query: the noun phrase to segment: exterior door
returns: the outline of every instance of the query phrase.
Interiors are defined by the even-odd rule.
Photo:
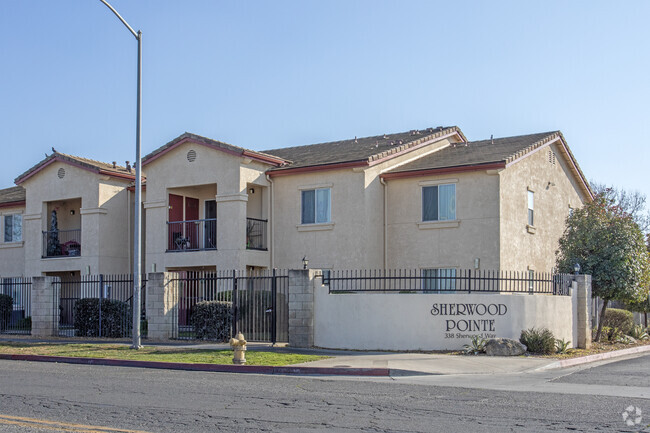
[[[190,221],[185,223],[185,236],[189,242],[188,249],[198,249],[199,247],[198,243],[200,238],[199,233],[200,226],[199,217],[199,200],[195,198],[185,197],[185,221]]]
[[[182,245],[181,241],[184,237],[183,230],[183,225],[181,221],[183,221],[183,197],[178,195],[170,194],[169,195],[168,236],[168,250],[182,249]]]

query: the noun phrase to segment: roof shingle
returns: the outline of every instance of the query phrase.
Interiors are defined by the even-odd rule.
[[[26,196],[25,189],[20,186],[17,186],[4,189],[0,189],[0,204],[21,203],[25,201]]]

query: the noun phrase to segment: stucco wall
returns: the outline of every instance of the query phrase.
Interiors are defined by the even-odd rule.
[[[27,193],[26,207],[23,225],[25,248],[25,275],[35,276],[50,272],[78,271],[84,273],[89,269],[91,273],[122,273],[129,272],[128,261],[128,250],[122,246],[128,245],[129,234],[127,230],[127,203],[126,188],[130,181],[108,177],[63,162],[54,162],[23,183]],[[64,209],[63,223],[67,217],[72,224],[80,220],[82,250],[80,257],[70,257],[66,256],[43,259],[43,230],[49,230],[50,218],[47,203],[55,201],[75,202],[75,207],[79,205],[79,199],[81,208],[75,211],[75,216],[69,215],[69,209]],[[57,174],[62,167],[66,171],[62,179]]]
[[[475,172],[388,180],[388,268],[447,268],[474,269],[476,257],[481,269],[499,269],[499,202],[499,181],[498,176],[481,171]],[[456,220],[422,223],[422,187],[434,184],[451,184],[456,184]]]
[[[540,272],[550,272],[555,265],[555,252],[558,247],[558,241],[564,231],[565,220],[569,213],[569,207],[578,208],[582,206],[583,200],[579,192],[579,188],[569,171],[566,162],[561,156],[556,144],[546,146],[518,161],[500,172],[501,189],[500,193],[501,219],[500,226],[501,260],[501,269],[524,271],[530,269]],[[534,191],[534,228],[527,227],[528,190]],[[549,149],[555,153],[555,164],[549,161]]]
[[[470,342],[473,335],[480,335],[484,338],[495,338],[502,337],[518,339],[522,330],[532,327],[547,327],[558,338],[575,343],[573,323],[572,297],[566,296],[504,294],[343,294],[329,295],[327,287],[318,285],[315,291],[314,308],[314,343],[315,347],[366,350],[455,350]],[[475,314],[467,314],[467,304],[474,306]]]
[[[0,208],[0,276],[4,277],[25,276],[25,259],[24,236],[24,221],[23,224],[23,240],[16,242],[4,242],[4,216],[9,215],[24,215],[25,208],[21,206],[19,207],[6,207]]]
[[[267,212],[262,208],[263,196],[267,193],[264,187],[268,186],[264,173],[268,166],[251,160],[193,143],[184,143],[144,167],[147,174],[147,199],[145,203],[147,226],[146,269],[151,270],[153,264],[158,271],[188,267],[215,267],[219,269],[243,269],[248,265],[268,267],[270,263],[269,252],[254,252],[245,250],[245,237],[248,195],[247,187],[256,186],[256,194],[260,194],[260,202],[257,210]],[[199,199],[200,218],[204,218],[204,200],[217,200],[217,251],[175,252],[167,253],[167,225],[170,193]],[[187,155],[190,150],[194,150],[197,158],[193,161],[188,161]]]

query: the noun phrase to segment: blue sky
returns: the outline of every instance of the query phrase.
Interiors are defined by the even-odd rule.
[[[143,31],[143,155],[187,131],[255,150],[305,144],[446,125],[458,125],[471,141],[561,129],[587,178],[648,194],[650,62],[648,54],[650,2],[548,1],[541,2],[417,1],[216,1],[114,0],[110,2],[133,27]],[[50,148],[107,162],[133,160],[135,138],[136,40],[99,0],[3,0],[0,4],[0,136],[5,167],[0,173],[0,188],[12,186],[14,178],[50,153]]]

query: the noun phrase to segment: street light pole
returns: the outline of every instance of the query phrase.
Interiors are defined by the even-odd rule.
[[[133,303],[133,330],[132,349],[139,349],[141,346],[140,324],[141,308],[141,230],[142,223],[141,210],[142,203],[141,192],[142,188],[141,165],[141,113],[142,79],[142,33],[140,30],[136,33],[133,29],[106,0],[99,0],[108,7],[127,28],[136,39],[138,43],[137,82],[136,154],[135,163],[135,195],[134,216],[133,273],[134,282]]]

